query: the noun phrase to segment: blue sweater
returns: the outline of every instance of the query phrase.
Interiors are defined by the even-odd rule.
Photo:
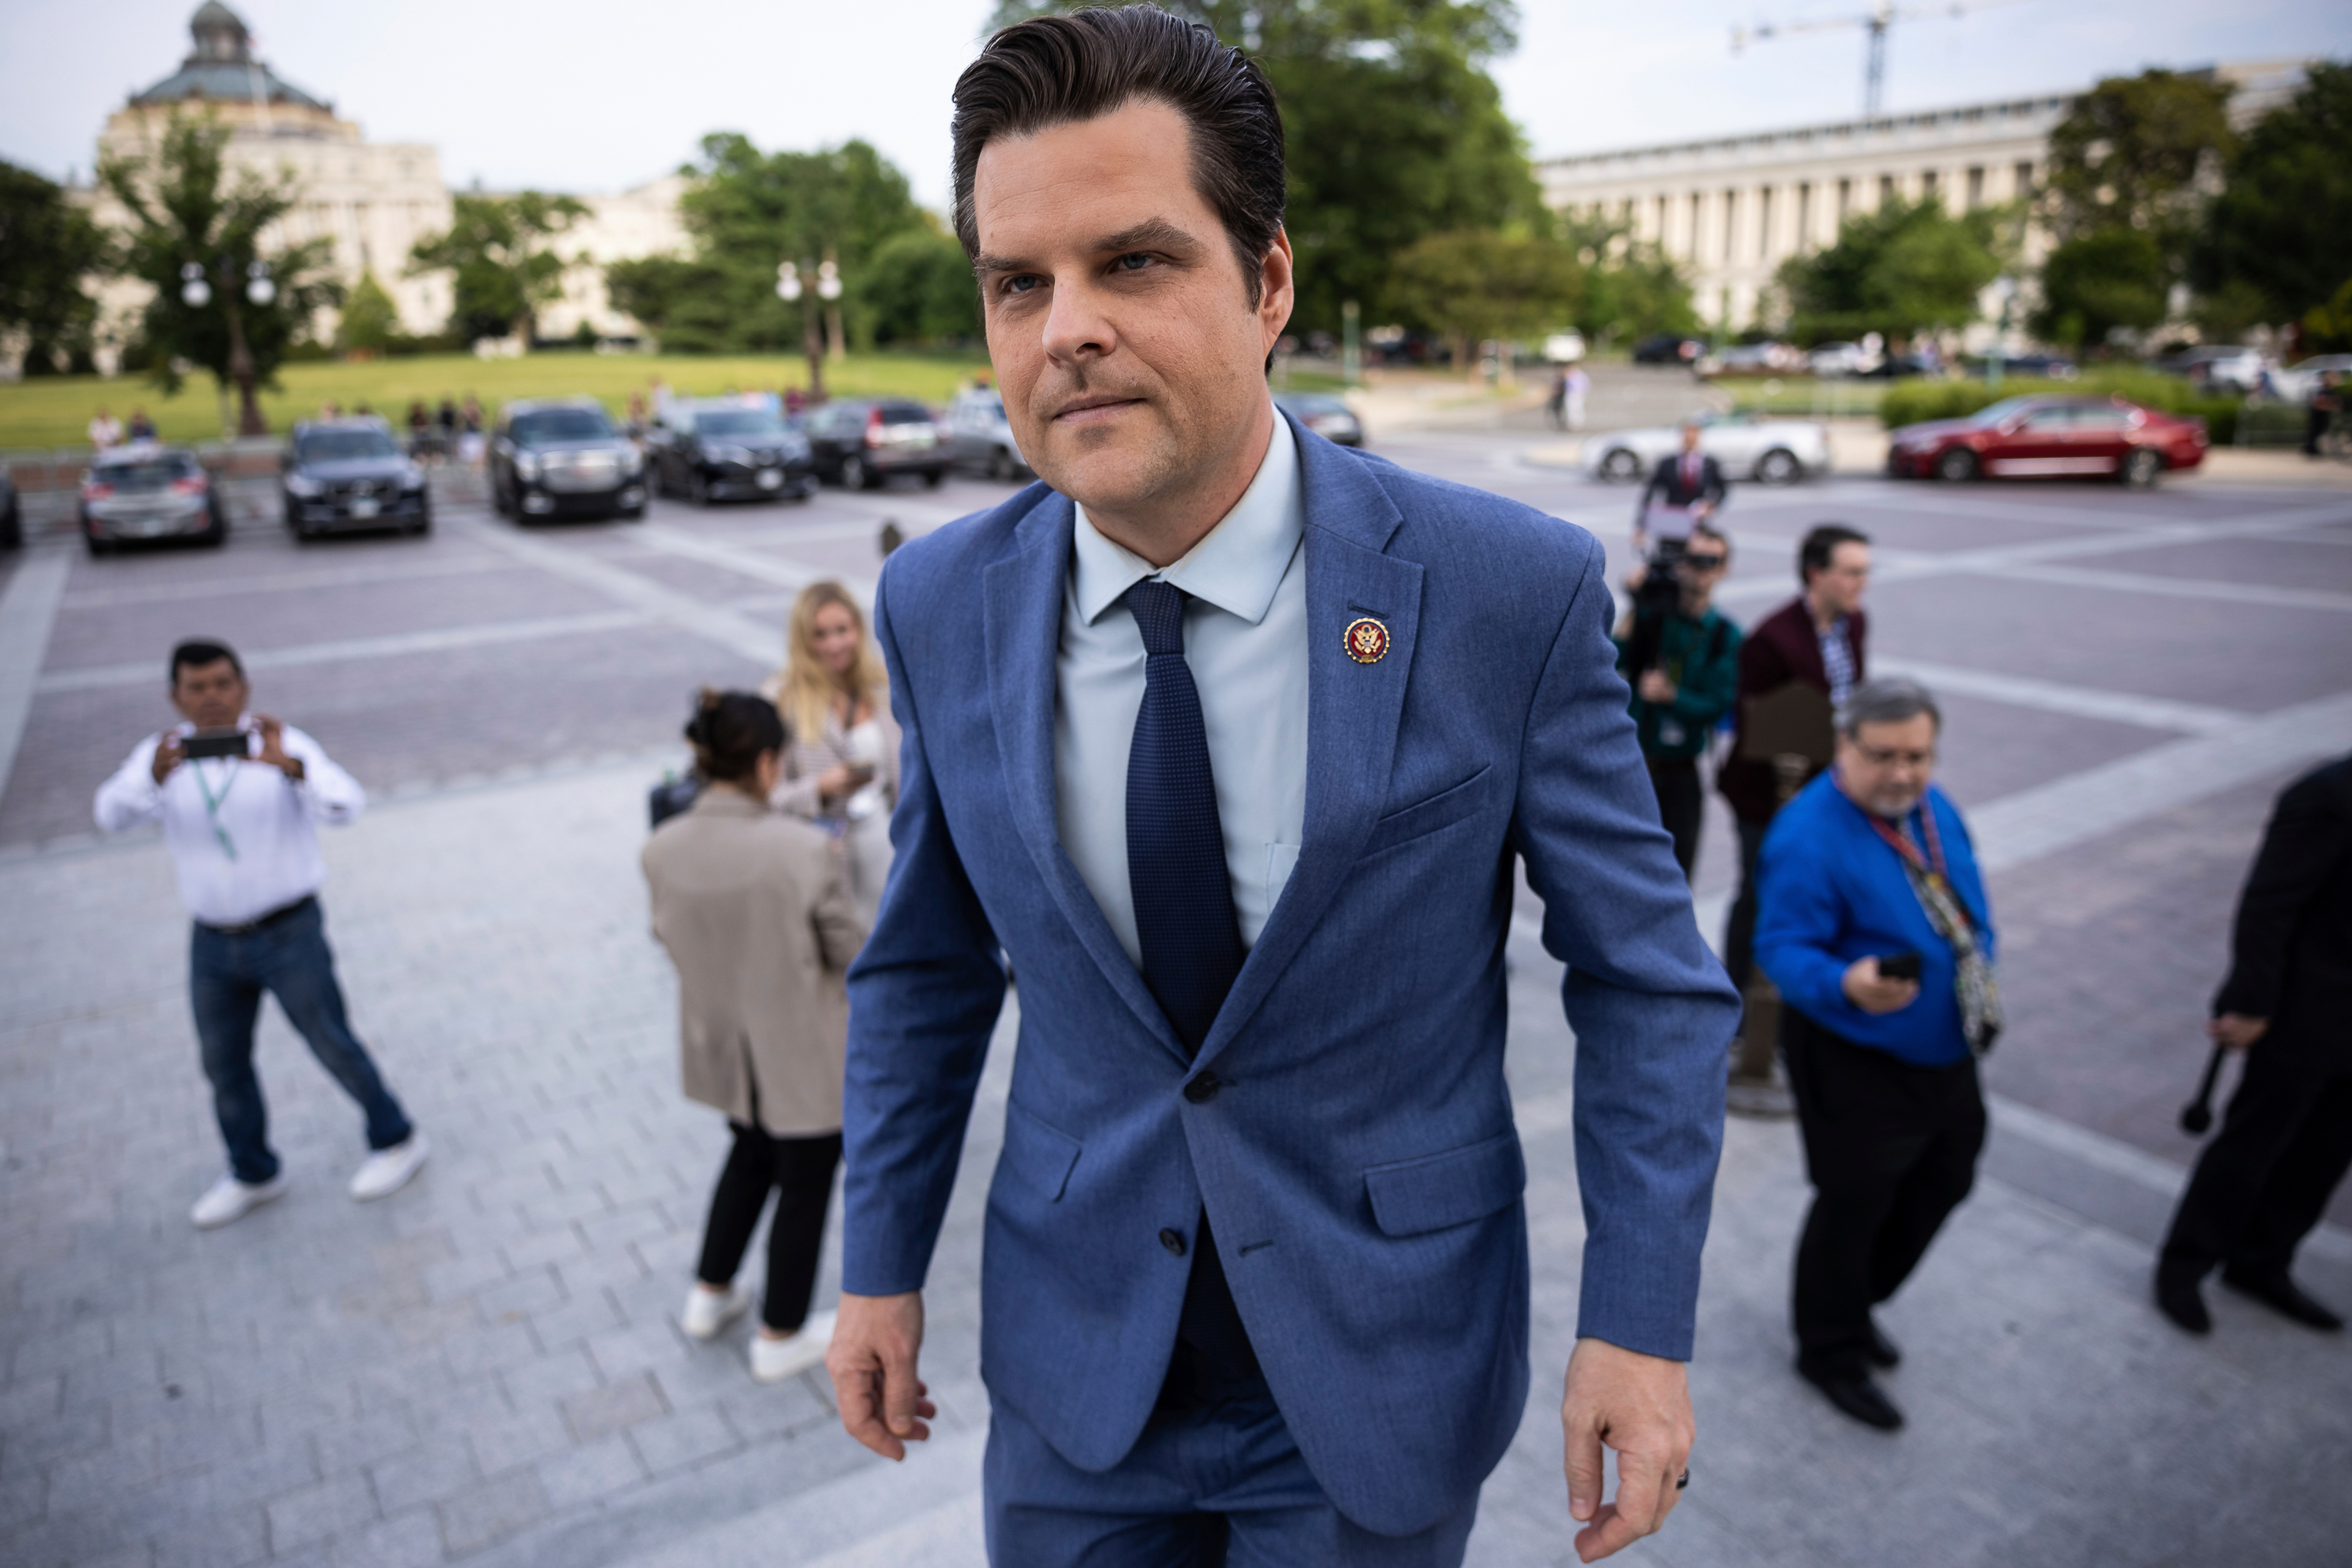
[[[1899,855],[1874,832],[1868,815],[1839,789],[1833,771],[1816,777],[1778,814],[1764,840],[1759,865],[1759,911],[1754,940],[1755,958],[1789,1004],[1820,1025],[1857,1044],[1881,1049],[1917,1066],[1947,1066],[1969,1056],[1955,989],[1956,962],[1950,946],[1936,933],[1905,873]],[[1857,959],[1911,952],[1923,955],[1920,992],[1910,1005],[1892,1014],[1872,1016],[1853,1005],[1842,990],[1843,973]],[[1953,889],[1976,920],[1979,943],[1989,960],[1996,955],[1990,907],[1965,826],[1950,800],[1931,784],[1924,807],[1934,812]],[[1915,842],[1926,843],[1916,810],[1910,821]]]

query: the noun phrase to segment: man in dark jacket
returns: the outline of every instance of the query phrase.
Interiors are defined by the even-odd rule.
[[[2288,1273],[2294,1250],[2320,1218],[2352,1161],[2352,755],[2304,775],[2281,795],[2238,907],[2232,969],[2215,998],[2209,1032],[2221,1046],[2245,1053],[2245,1068],[2219,1132],[2200,1157],[2164,1245],[2155,1282],[2158,1306],[2179,1327],[2201,1335],[2212,1326],[2198,1284],[2219,1263],[2225,1284],[2308,1326],[2338,1331],[2342,1318],[2299,1289]]]
[[[1665,542],[1678,549],[1695,526],[1707,522],[1726,500],[1727,488],[1718,462],[1699,451],[1702,426],[1694,419],[1680,427],[1681,450],[1678,455],[1661,458],[1638,500],[1632,542],[1638,560],[1649,561],[1654,542]]]
[[[1730,543],[1725,535],[1703,523],[1696,526],[1674,568],[1676,594],[1671,603],[1637,599],[1619,642],[1618,669],[1634,690],[1630,706],[1665,828],[1674,838],[1675,857],[1687,880],[1693,874],[1703,817],[1703,789],[1697,767],[1715,727],[1731,707],[1736,689],[1740,630],[1711,605],[1712,594],[1727,569]]]

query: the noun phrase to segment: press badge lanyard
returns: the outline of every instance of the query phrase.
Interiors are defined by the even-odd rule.
[[[236,759],[227,759],[226,783],[216,796],[212,790],[203,768],[202,761],[192,761],[190,766],[194,770],[203,796],[209,824],[226,858],[233,862],[238,858],[234,841],[219,819],[218,812],[228,797],[241,771]]]

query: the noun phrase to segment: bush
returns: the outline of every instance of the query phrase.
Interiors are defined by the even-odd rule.
[[[1881,423],[1889,429],[1924,421],[1963,418],[2005,397],[2035,395],[2114,395],[2168,414],[2205,418],[2212,445],[2233,444],[2242,404],[2238,398],[2200,394],[2185,380],[2135,367],[2086,371],[2078,380],[2064,382],[2008,377],[1998,389],[1976,379],[1899,382],[1888,390],[1881,405]]]

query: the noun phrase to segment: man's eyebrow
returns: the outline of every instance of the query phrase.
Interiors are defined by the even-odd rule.
[[[1097,255],[1118,255],[1142,250],[1160,250],[1184,255],[1198,253],[1202,242],[1190,232],[1163,218],[1154,217],[1091,242],[1086,248]],[[974,258],[973,271],[981,277],[1034,269],[1034,264],[1016,258],[983,252]]]

